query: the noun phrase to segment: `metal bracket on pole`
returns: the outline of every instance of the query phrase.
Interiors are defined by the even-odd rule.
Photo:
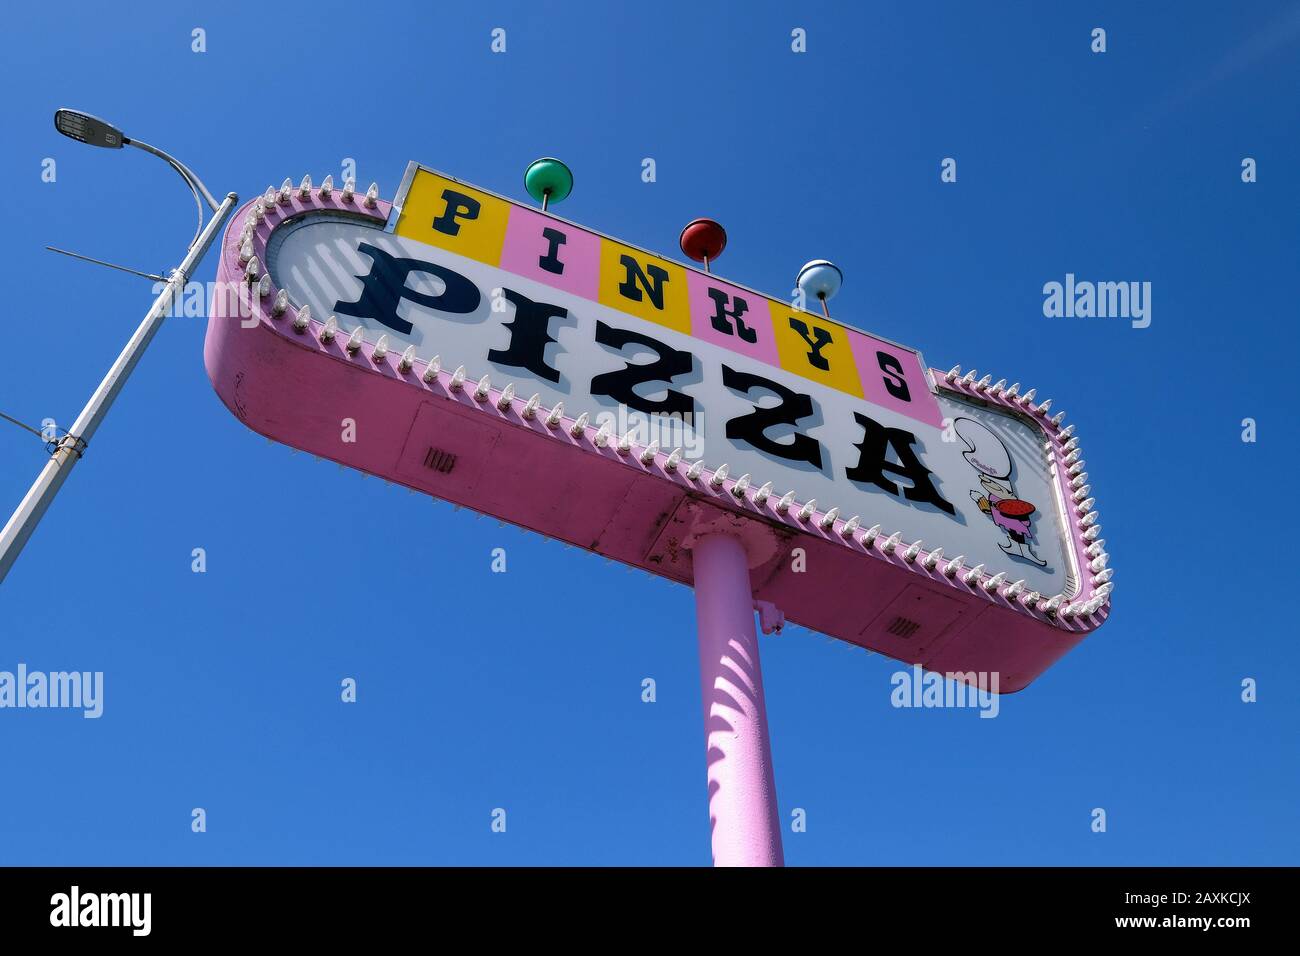
[[[82,458],[84,451],[88,448],[88,443],[81,437],[70,434],[66,434],[59,439],[56,449],[52,454],[56,454],[62,451],[66,448],[70,448],[76,455],[78,459]]]

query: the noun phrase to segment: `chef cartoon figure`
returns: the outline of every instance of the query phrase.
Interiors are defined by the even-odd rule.
[[[968,418],[957,418],[953,424],[954,430],[966,447],[963,457],[977,471],[980,490],[973,490],[969,493],[980,509],[1006,536],[1006,541],[998,545],[1009,556],[1046,567],[1047,562],[1035,553],[1032,543],[1034,539],[1031,520],[1036,510],[1034,505],[1018,498],[1011,480],[1012,462],[1010,455],[1000,438],[982,424]]]

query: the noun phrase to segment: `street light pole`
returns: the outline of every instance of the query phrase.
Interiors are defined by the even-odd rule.
[[[238,201],[237,195],[229,192],[219,204],[192,172],[162,151],[130,140],[101,119],[61,109],[54,118],[59,131],[80,141],[112,149],[133,144],[166,160],[188,183],[197,200],[200,194],[214,213],[200,229],[179,266],[174,269],[146,315],[80,413],[69,432],[59,440],[57,448],[0,534],[0,583],[4,578],[81,455],[133,370]]]

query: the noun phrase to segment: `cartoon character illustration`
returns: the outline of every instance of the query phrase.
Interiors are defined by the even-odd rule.
[[[1043,568],[1048,562],[1039,557],[1033,549],[1032,515],[1038,510],[1034,505],[1019,498],[1011,481],[1012,462],[1009,452],[999,437],[982,424],[967,418],[959,418],[954,421],[954,430],[966,447],[963,457],[978,473],[981,490],[971,490],[970,495],[980,509],[1006,536],[1006,541],[999,544],[1000,549],[1012,557],[1026,560]]]

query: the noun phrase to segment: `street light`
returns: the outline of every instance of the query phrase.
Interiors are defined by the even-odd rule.
[[[84,453],[92,437],[181,292],[206,253],[239,198],[232,191],[219,204],[194,173],[164,151],[128,137],[109,122],[77,110],[58,109],[53,118],[59,133],[89,145],[114,149],[133,146],[163,159],[180,175],[190,189],[199,209],[199,226],[180,265],[173,270],[164,287],[66,435],[58,440],[56,449],[0,534],[0,582],[4,578],[72,469]],[[204,226],[203,203],[214,212]]]

